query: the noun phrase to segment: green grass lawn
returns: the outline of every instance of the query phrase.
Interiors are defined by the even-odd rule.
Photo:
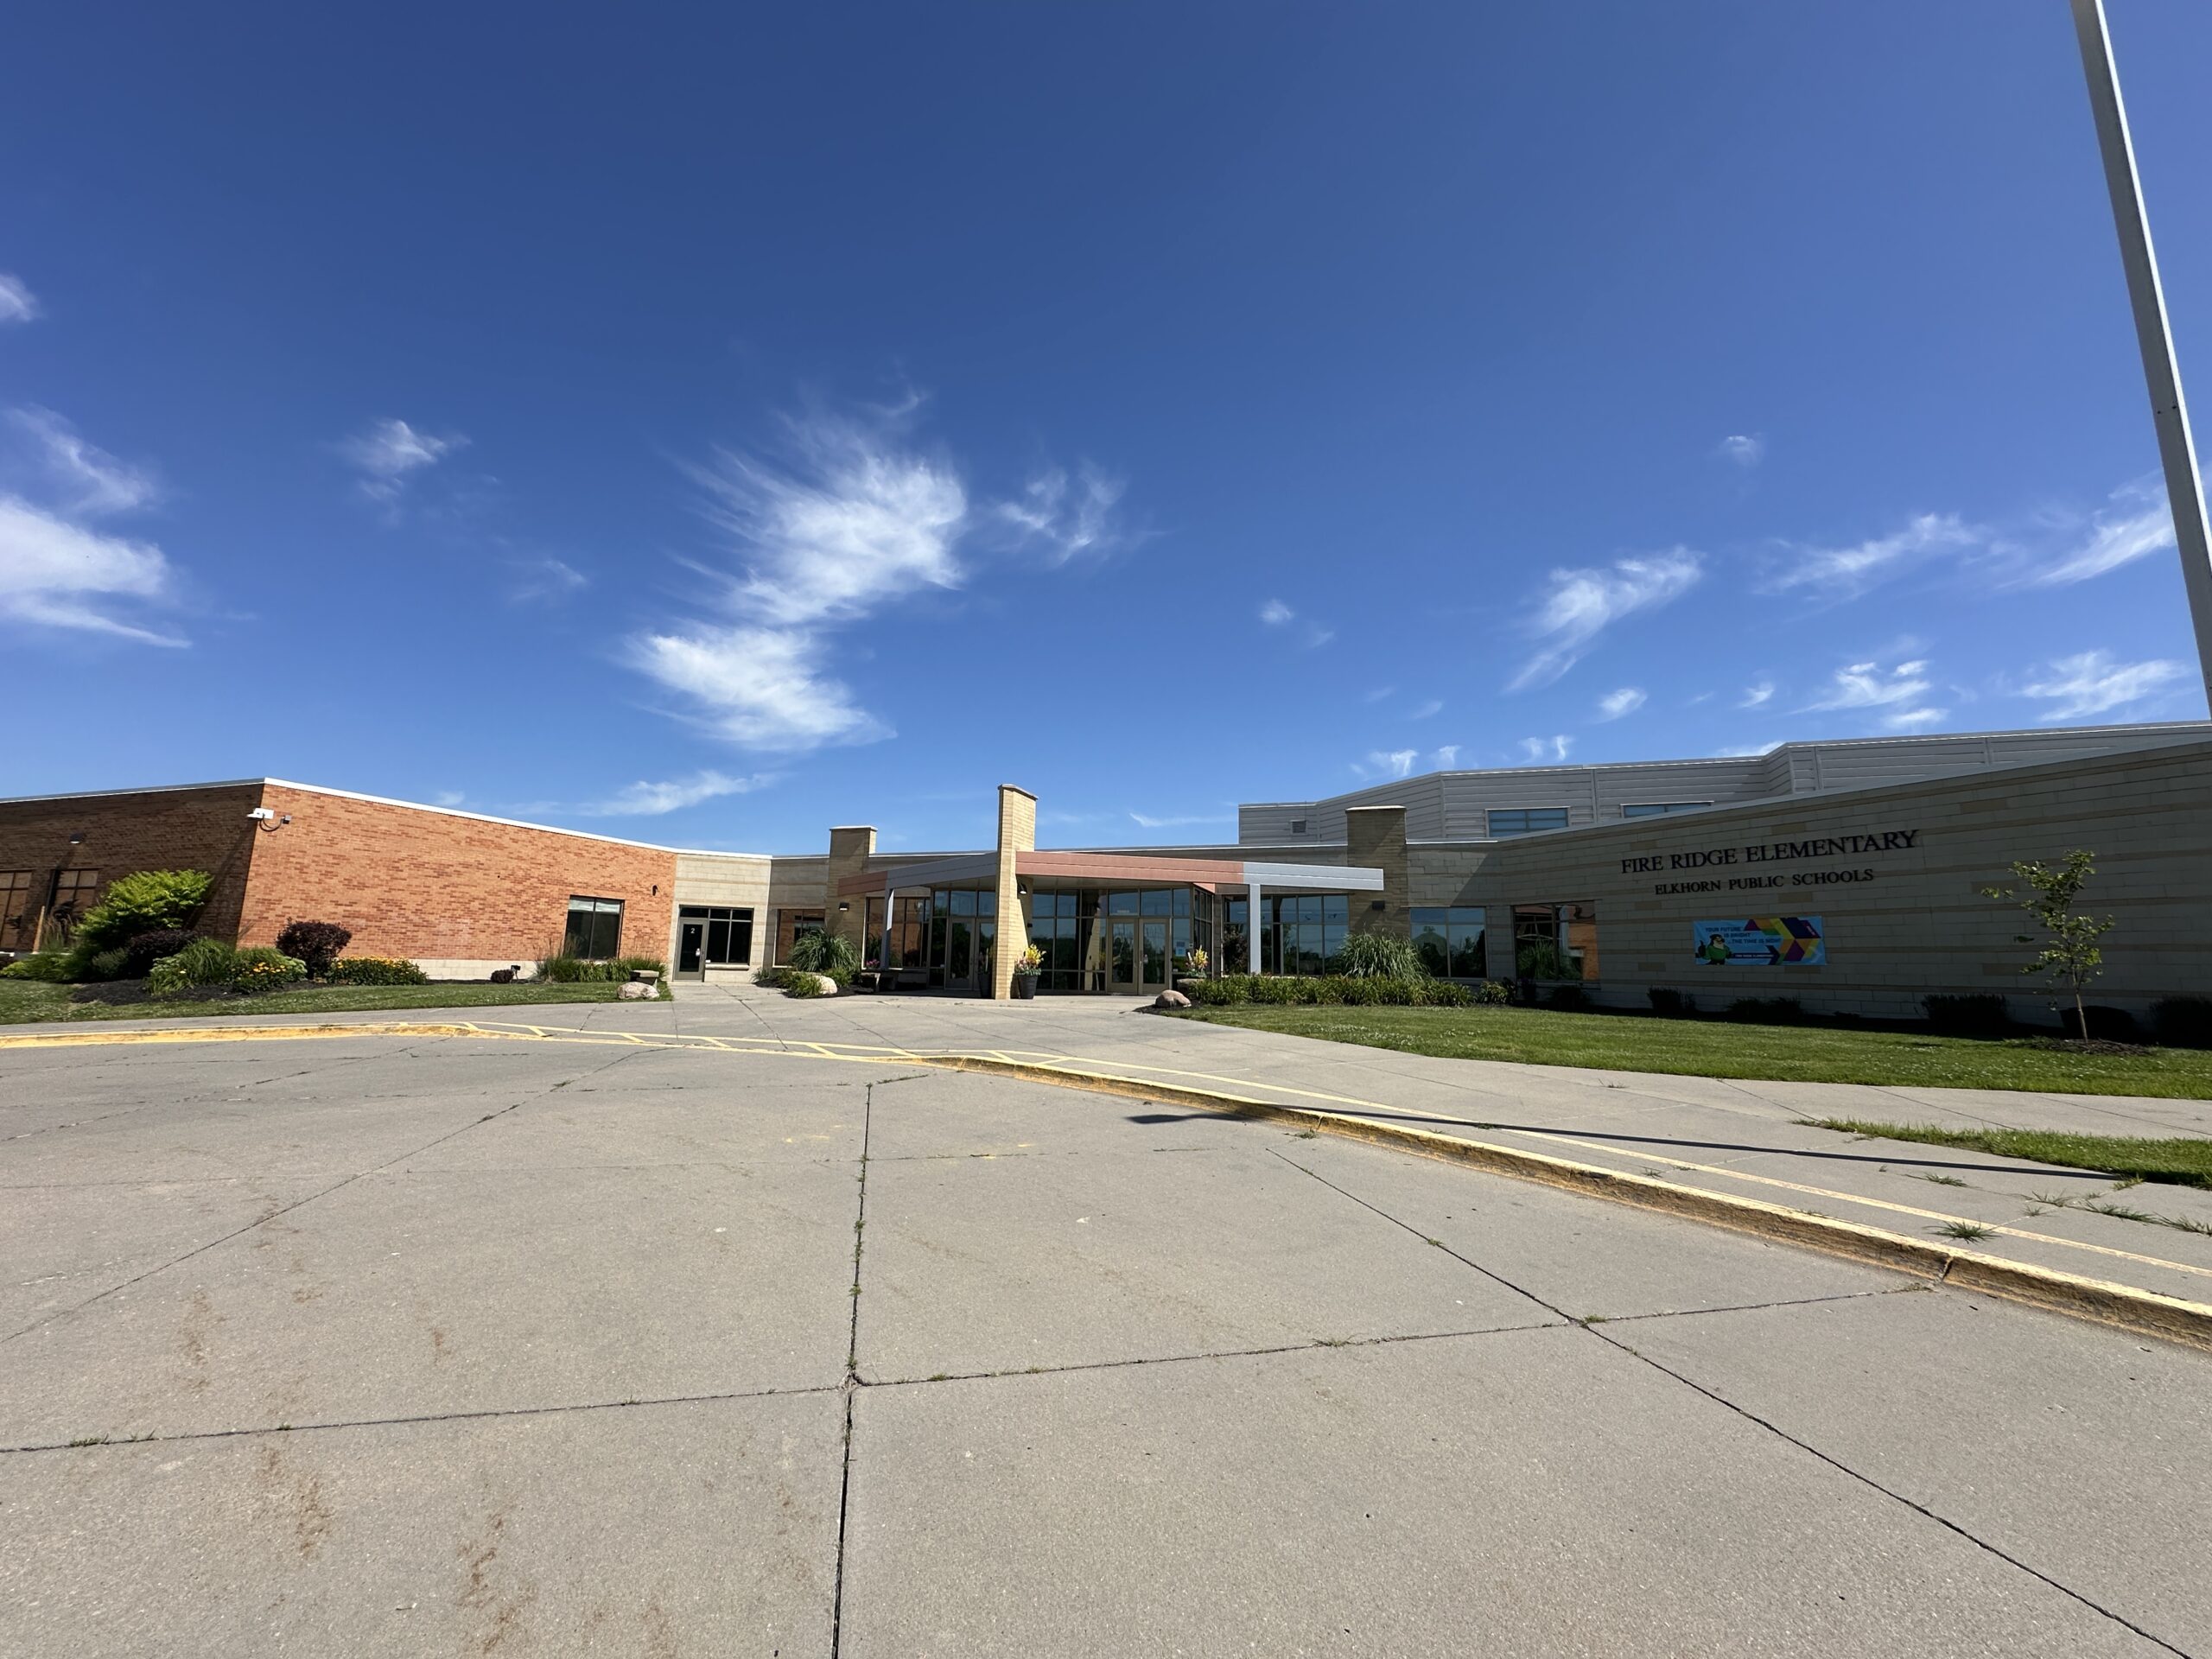
[[[1901,1032],[1815,1027],[1780,1027],[1503,1007],[1464,1009],[1325,1006],[1198,1007],[1177,1017],[1435,1056],[1725,1077],[2212,1098],[2212,1051],[2157,1048],[2134,1056],[2070,1052],[2030,1039],[1973,1039]]]
[[[1942,1146],[2059,1166],[2104,1172],[2123,1178],[2212,1188],[2212,1140],[2192,1137],[2148,1139],[2021,1129],[1957,1129],[1939,1126],[1848,1119],[1801,1119],[1808,1125],[1858,1135]],[[2200,1224],[2189,1230],[2206,1230]]]
[[[70,1001],[67,986],[0,978],[0,1024],[287,1014],[310,1016],[336,1012],[606,1002],[618,1000],[619,983],[612,982],[571,983],[449,983],[383,987],[315,987],[245,997],[120,1004]]]

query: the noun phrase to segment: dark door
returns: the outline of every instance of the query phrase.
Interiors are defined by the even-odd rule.
[[[680,924],[677,973],[703,977],[702,948],[705,923],[695,921],[684,921]]]

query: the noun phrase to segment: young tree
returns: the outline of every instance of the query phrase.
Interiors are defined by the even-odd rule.
[[[2094,874],[2093,852],[2079,849],[2069,851],[2062,863],[2053,866],[2037,861],[2013,862],[2011,871],[2029,889],[2024,896],[2018,889],[1995,887],[1982,889],[1986,897],[2019,903],[2042,931],[2015,936],[2018,944],[2043,945],[2036,957],[2021,969],[2027,974],[2048,973],[2068,984],[2073,995],[2078,1036],[2088,1038],[2083,991],[2102,972],[2103,958],[2099,939],[2115,925],[2115,918],[2076,914],[2074,906],[2088,879]]]

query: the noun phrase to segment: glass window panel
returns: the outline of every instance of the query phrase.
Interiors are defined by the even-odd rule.
[[[1147,916],[1167,916],[1173,912],[1173,893],[1168,890],[1153,890],[1144,892],[1141,897],[1141,914]]]
[[[950,912],[954,916],[963,917],[972,916],[976,913],[976,895],[972,890],[956,890],[950,894]]]
[[[1450,972],[1446,936],[1444,925],[1438,920],[1422,921],[1421,917],[1440,918],[1444,912],[1436,911],[1417,912],[1412,942],[1424,967],[1430,974],[1444,977]]]
[[[729,960],[728,947],[731,923],[725,918],[717,917],[707,924],[707,959],[715,962],[726,962]]]
[[[1334,958],[1341,952],[1347,930],[1345,925],[1336,924],[1325,925],[1323,932],[1322,949],[1325,957]]]
[[[995,916],[997,912],[997,902],[998,895],[995,890],[984,890],[976,894],[976,913],[980,916]]]
[[[1115,916],[1135,916],[1138,910],[1138,895],[1135,893],[1111,893],[1107,895],[1107,913]]]
[[[1624,819],[1634,819],[1668,815],[1710,806],[1712,802],[1647,803],[1625,804],[1621,808]]]
[[[1233,899],[1227,901],[1227,913],[1226,919],[1229,924],[1241,927],[1249,921],[1249,899]]]
[[[1071,892],[1064,892],[1054,895],[1057,912],[1060,918],[1071,918],[1076,915],[1077,895]]]
[[[1480,978],[1486,975],[1486,966],[1483,925],[1453,922],[1449,927],[1449,976],[1457,978]]]
[[[1343,893],[1322,894],[1323,919],[1332,923],[1343,924],[1348,922],[1349,906],[1349,896]]]
[[[1562,807],[1520,809],[1492,809],[1486,813],[1489,835],[1494,837],[1567,828],[1568,822],[1568,809]]]
[[[1179,918],[1191,914],[1192,891],[1186,887],[1179,887],[1173,890],[1173,913]]]

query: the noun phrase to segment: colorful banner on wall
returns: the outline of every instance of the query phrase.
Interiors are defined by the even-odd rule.
[[[1822,965],[1825,962],[1825,939],[1821,917],[1754,917],[1740,920],[1699,920],[1694,923],[1696,959],[1703,965],[1720,966]]]

